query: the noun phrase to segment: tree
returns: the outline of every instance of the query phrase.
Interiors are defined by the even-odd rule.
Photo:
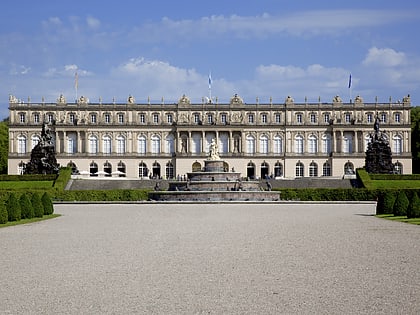
[[[376,214],[393,214],[393,209],[395,201],[395,196],[393,192],[388,190],[385,190],[379,194],[378,199],[376,210]]]
[[[4,202],[0,202],[0,224],[3,224],[8,222],[8,214],[6,206]]]
[[[21,215],[22,219],[29,219],[34,217],[34,210],[31,202],[26,193],[24,193],[20,196],[19,200],[21,209]]]
[[[409,205],[409,200],[406,195],[404,191],[405,190],[400,190],[395,201],[393,209],[394,216],[405,216],[407,213],[407,209]]]
[[[420,216],[420,199],[418,196],[417,192],[414,192],[413,195],[412,200],[411,198],[410,203],[407,210],[407,218],[419,218]]]
[[[6,202],[6,206],[8,213],[8,221],[19,221],[21,218],[21,211],[19,202],[15,194],[16,193],[10,193],[8,198]]]
[[[47,192],[45,192],[42,196],[41,200],[43,205],[44,211],[44,215],[49,215],[53,214],[54,210],[52,200],[51,202],[51,197],[49,196]]]
[[[42,203],[41,198],[38,193],[34,193],[32,196],[31,200],[33,208],[34,208],[34,213],[35,217],[40,217],[42,218],[44,214],[44,208]]]
[[[420,107],[413,107],[411,110],[411,131],[412,129],[411,135],[412,133],[411,142],[411,147],[413,159],[413,173],[418,174],[420,173],[420,164],[419,166],[420,158]]]
[[[8,130],[8,122],[6,121],[2,121],[4,122],[0,122],[0,174],[7,174],[8,156],[9,147]]]

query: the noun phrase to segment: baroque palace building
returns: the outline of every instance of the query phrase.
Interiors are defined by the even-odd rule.
[[[43,122],[48,123],[53,135],[58,162],[62,166],[70,166],[87,176],[123,176],[142,179],[151,178],[180,179],[188,172],[201,170],[208,155],[209,146],[213,139],[217,142],[220,157],[224,160],[226,169],[240,172],[246,178],[265,178],[269,176],[275,178],[324,177],[342,177],[365,165],[365,152],[372,135],[374,122],[379,118],[380,130],[388,139],[392,152],[396,173],[411,174],[412,170],[410,112],[411,105],[410,96],[403,97],[403,101],[382,103],[365,103],[359,95],[353,102],[343,103],[339,96],[335,96],[331,103],[296,103],[289,95],[283,103],[260,103],[258,99],[252,104],[245,103],[240,96],[234,95],[228,104],[203,100],[199,103],[192,103],[185,94],[175,104],[158,103],[137,103],[131,95],[125,103],[92,103],[83,96],[73,103],[68,103],[61,94],[55,103],[42,103],[23,102],[10,95],[9,104],[10,117],[8,170],[10,175],[22,173],[23,165],[29,161],[32,148],[39,142]]]

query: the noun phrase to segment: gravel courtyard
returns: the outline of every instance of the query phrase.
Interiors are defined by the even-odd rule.
[[[420,314],[420,227],[378,219],[372,216],[375,211],[375,204],[140,204],[69,205],[55,205],[55,212],[63,215],[58,218],[37,223],[0,229],[0,314]]]

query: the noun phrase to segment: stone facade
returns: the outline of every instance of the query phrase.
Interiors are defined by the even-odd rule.
[[[53,132],[58,164],[63,166],[70,165],[82,174],[117,176],[146,179],[154,177],[182,179],[188,172],[202,170],[212,139],[216,141],[220,158],[226,163],[226,168],[241,173],[243,177],[256,178],[271,176],[277,178],[316,177],[342,177],[347,174],[352,174],[356,168],[363,167],[365,162],[365,153],[373,131],[373,124],[378,116],[384,135],[388,138],[397,172],[407,174],[412,173],[410,113],[411,103],[409,95],[398,102],[377,103],[365,103],[359,95],[352,103],[343,103],[339,96],[335,96],[330,103],[297,103],[289,96],[281,103],[260,103],[258,99],[253,103],[245,103],[240,96],[234,95],[228,103],[210,102],[193,103],[184,94],[176,104],[154,103],[137,103],[131,95],[125,103],[92,103],[85,96],[73,103],[68,103],[62,94],[55,103],[42,103],[23,102],[11,95],[9,102],[10,117],[9,138],[9,174],[19,174],[23,163],[29,162],[31,150],[39,140],[43,121],[49,122]]]

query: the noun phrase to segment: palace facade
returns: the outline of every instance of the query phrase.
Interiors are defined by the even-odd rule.
[[[295,103],[291,97],[287,97],[284,103],[260,103],[258,99],[252,104],[245,103],[240,96],[234,95],[228,103],[210,102],[192,103],[185,94],[174,104],[137,103],[131,95],[125,103],[90,103],[86,97],[80,97],[75,103],[68,103],[61,94],[55,103],[36,103],[20,101],[10,95],[9,105],[10,117],[8,174],[22,173],[23,165],[29,161],[31,151],[40,139],[42,123],[46,122],[50,125],[56,150],[58,163],[62,166],[71,166],[87,176],[123,176],[142,179],[151,178],[178,178],[189,172],[202,169],[212,140],[216,140],[220,157],[224,160],[226,169],[234,170],[249,178],[263,178],[270,176],[275,178],[324,177],[342,177],[365,165],[365,152],[372,135],[374,122],[378,118],[380,122],[380,129],[388,139],[392,152],[396,173],[411,174],[412,170],[410,115],[411,101],[408,95],[402,101],[382,103],[365,103],[359,95],[352,103],[345,103],[336,95],[330,103]]]

